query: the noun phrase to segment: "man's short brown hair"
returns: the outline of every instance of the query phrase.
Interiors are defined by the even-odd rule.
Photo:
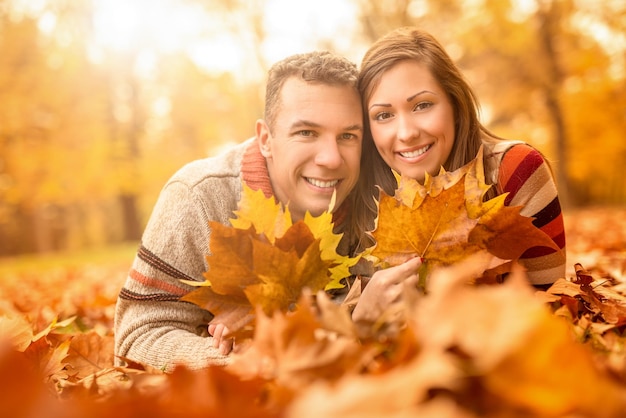
[[[280,92],[286,80],[292,77],[296,77],[307,82],[341,86],[346,85],[352,87],[357,91],[358,71],[356,65],[345,58],[327,51],[315,51],[307,53],[292,55],[274,64],[269,71],[265,99],[265,120],[270,130],[273,130],[277,115],[280,108]]]

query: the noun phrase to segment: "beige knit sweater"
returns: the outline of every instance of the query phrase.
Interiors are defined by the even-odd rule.
[[[226,364],[229,359],[213,347],[213,339],[208,335],[207,324],[213,318],[209,312],[193,304],[179,301],[180,297],[194,288],[181,283],[180,279],[204,281],[203,274],[209,267],[206,256],[210,254],[209,243],[211,233],[208,222],[213,220],[228,225],[241,196],[242,180],[255,190],[262,190],[268,198],[273,195],[265,161],[255,140],[250,139],[219,156],[191,162],[175,173],[162,190],[143,235],[141,244],[117,301],[115,319],[115,352],[118,364],[123,364],[123,357],[169,372],[179,363],[195,370],[213,364]]]

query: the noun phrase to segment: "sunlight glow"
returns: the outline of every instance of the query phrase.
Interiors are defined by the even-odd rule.
[[[607,52],[611,57],[611,63],[606,73],[615,79],[621,79],[625,77],[626,69],[626,59],[625,55],[626,49],[626,34],[613,30],[605,23],[599,20],[593,15],[580,12],[573,14],[572,21],[572,25],[578,30],[596,40]]]
[[[228,71],[239,74],[243,73],[245,69],[237,67],[243,66],[246,59],[246,52],[242,47],[240,41],[231,35],[224,33],[216,37],[209,41],[198,43],[188,48],[191,57],[194,62],[201,67],[212,71],[223,72]]]
[[[263,45],[263,53],[271,63],[293,53],[304,52],[319,47],[319,42],[325,39],[333,39],[335,48],[341,53],[349,56],[354,49],[352,44],[354,40],[353,36],[358,20],[358,8],[354,2],[343,0],[318,0],[314,2],[299,2],[288,0],[268,0],[265,9],[264,25],[270,36]]]
[[[122,53],[145,54],[147,50],[152,54],[185,51],[195,63],[209,72],[228,72],[245,79],[264,77],[264,69],[258,68],[258,63],[250,62],[250,58],[258,54],[249,49],[255,47],[251,30],[244,15],[238,16],[236,12],[231,14],[227,23],[219,13],[212,14],[197,3],[184,3],[174,0],[162,0],[158,2],[151,0],[94,0],[94,16],[93,21],[95,36],[94,43],[99,48]],[[319,47],[319,42],[332,39],[339,53],[354,54],[355,49],[352,44],[357,14],[356,4],[349,0],[319,0],[315,2],[300,3],[289,0],[268,0],[264,3],[263,24],[266,35],[260,54],[267,63],[271,63],[293,53],[303,52]],[[94,58],[99,54],[93,51]]]
[[[169,52],[182,49],[190,42],[198,38],[201,33],[204,16],[199,6],[194,7],[188,4],[182,5],[174,0],[162,0],[157,3],[150,0],[94,0],[94,27],[97,44],[120,51],[127,51],[148,48],[157,49],[161,52]]]

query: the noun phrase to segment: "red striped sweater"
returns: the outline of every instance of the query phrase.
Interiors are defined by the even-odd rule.
[[[490,156],[496,159],[497,169],[497,182],[496,187],[499,194],[508,193],[504,204],[511,206],[522,206],[521,214],[533,218],[533,224],[548,235],[561,250],[557,251],[546,247],[537,247],[531,248],[524,253],[520,261],[527,270],[528,277],[532,284],[538,285],[553,283],[557,278],[565,277],[566,251],[565,235],[563,217],[556,187],[550,168],[540,153],[529,145],[517,142],[508,141],[496,144]]]

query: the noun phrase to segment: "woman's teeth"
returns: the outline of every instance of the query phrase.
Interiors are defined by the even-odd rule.
[[[424,147],[413,151],[406,152],[402,152],[398,153],[403,157],[408,158],[413,158],[423,154],[432,146],[428,145]]]
[[[323,188],[327,188],[334,187],[338,182],[338,180],[326,181],[310,178],[305,179],[311,184],[317,187]]]

